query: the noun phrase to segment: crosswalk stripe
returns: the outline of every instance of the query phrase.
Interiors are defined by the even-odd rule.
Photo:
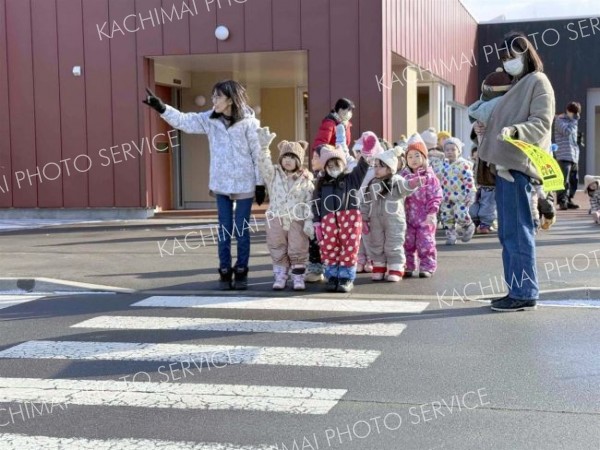
[[[43,436],[32,436],[17,434],[0,433],[0,438],[3,450],[53,450],[57,449],[66,450],[145,450],[149,449],[172,450],[277,450],[277,446],[269,445],[239,445],[231,444],[182,442],[147,439],[110,439],[106,440],[77,438],[63,438]]]
[[[278,310],[315,311],[348,312],[391,313],[419,313],[426,309],[429,304],[428,302],[405,301],[350,300],[342,299],[333,299],[329,300],[321,299],[292,297],[292,298],[239,297],[163,296],[153,296],[130,305],[138,307],[204,308],[245,309]]]
[[[406,329],[406,324],[398,323],[352,324],[338,323],[283,320],[279,321],[265,320],[248,320],[205,318],[164,317],[129,316],[100,316],[75,324],[70,328],[92,328],[130,330],[183,330],[206,331],[234,332],[273,333],[314,334],[337,335],[370,336],[398,336]]]
[[[155,361],[201,363],[205,362],[212,365],[238,364],[304,366],[355,368],[366,368],[380,355],[381,351],[326,348],[280,347],[172,344],[112,342],[58,341],[40,341],[25,342],[0,352],[0,358],[76,359],[87,360],[134,361]]]
[[[93,406],[125,406],[130,407],[217,410],[237,410],[321,415],[326,414],[334,407],[348,390],[342,389],[331,389],[270,386],[156,382],[138,382],[94,380],[18,378],[0,378],[0,402],[30,402]]]
[[[0,297],[0,309],[7,308],[19,304],[36,300],[43,297],[38,295],[8,295],[2,294]]]

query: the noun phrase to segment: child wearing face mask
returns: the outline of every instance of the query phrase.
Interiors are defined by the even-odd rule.
[[[464,243],[470,241],[475,231],[475,226],[469,214],[469,208],[474,202],[476,192],[472,168],[472,164],[461,156],[463,144],[459,139],[453,137],[446,140],[444,144],[444,152],[447,160],[444,165],[442,180],[443,198],[441,205],[441,220],[446,232],[446,245],[455,245],[458,233]]]
[[[404,277],[406,260],[404,250],[406,226],[406,219],[404,207],[405,198],[414,192],[422,182],[421,176],[408,180],[397,173],[400,158],[403,152],[403,148],[397,147],[386,151],[374,157],[375,163],[375,177],[369,184],[365,200],[361,206],[365,232],[365,236],[370,257],[373,261],[372,281],[386,280],[392,282],[398,282]]]
[[[272,164],[269,146],[276,135],[269,132],[268,127],[257,130],[258,138],[262,149],[259,161],[259,170],[267,188],[270,200],[269,207],[266,213],[267,223],[266,229],[267,245],[272,258],[274,279],[273,290],[281,290],[286,288],[290,267],[294,290],[305,290],[304,276],[309,250],[309,240],[314,234],[310,204],[314,187],[312,173],[303,167],[302,164],[308,143],[304,141],[293,142],[281,141],[278,145],[279,153],[278,164]]]
[[[402,170],[401,174],[406,180],[410,181],[418,177],[422,178],[422,186],[413,194],[406,198],[405,203],[407,226],[404,248],[406,259],[405,277],[412,277],[418,265],[420,278],[430,278],[437,269],[437,253],[435,236],[437,221],[437,216],[442,198],[442,190],[437,176],[428,162],[428,153],[425,144],[418,133],[410,137],[406,151],[406,161],[407,167]]]
[[[321,251],[321,259],[324,265],[324,270],[327,281],[327,289],[332,292],[351,292],[356,275],[356,266],[362,228],[362,221],[359,209],[360,195],[360,186],[368,171],[369,165],[366,159],[371,155],[377,140],[365,139],[361,155],[355,168],[350,172],[345,173],[346,161],[344,151],[339,147],[334,147],[327,145],[322,146],[320,154],[320,160],[325,172],[317,181],[313,197],[313,215],[314,227]]]
[[[321,261],[319,244],[315,235],[309,240],[309,260],[306,271],[305,277],[305,281],[309,283],[317,283],[323,281],[324,277],[324,269]],[[313,184],[323,173],[323,167],[320,160],[320,152],[324,145],[320,145],[313,149],[311,160],[311,168],[314,175]]]
[[[373,266],[367,249],[368,245],[368,241],[365,237],[365,231],[363,227],[363,234],[360,243],[357,264],[357,273],[371,273]],[[361,201],[364,201],[364,195],[367,190],[368,185],[375,175],[375,169],[372,164],[374,156],[378,155],[384,151],[380,139],[375,145],[372,151],[372,155],[367,159],[370,166],[360,188],[361,197]],[[353,148],[356,155],[360,155],[362,151],[364,139],[368,136],[371,136],[377,139],[377,137],[371,130],[363,133],[361,137],[356,142]]]

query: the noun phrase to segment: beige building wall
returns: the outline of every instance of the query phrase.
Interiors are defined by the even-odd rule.
[[[261,90],[261,106],[262,110],[261,117],[261,122],[262,126],[268,126],[272,132],[277,134],[272,150],[272,154],[276,154],[276,144],[283,140],[294,141],[296,138],[296,89],[292,87],[290,88],[265,88]]]
[[[403,83],[397,82],[393,83],[392,92],[392,137],[393,141],[397,141],[402,133],[408,137],[417,131],[417,73],[415,69],[400,65],[393,66],[393,71]]]

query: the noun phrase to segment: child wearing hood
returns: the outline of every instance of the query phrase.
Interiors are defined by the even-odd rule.
[[[355,168],[350,172],[345,172],[346,164],[346,156],[342,148],[325,145],[321,147],[320,160],[324,173],[317,181],[313,197],[313,215],[314,227],[321,251],[321,257],[327,282],[327,290],[334,292],[349,292],[353,289],[353,285],[356,275],[356,266],[362,228],[362,221],[359,209],[360,195],[360,187],[370,167],[366,159],[371,155],[377,141],[377,139],[365,139],[361,155]]]
[[[443,199],[441,206],[441,220],[446,232],[446,245],[455,245],[459,233],[463,242],[470,241],[475,231],[475,226],[468,211],[475,199],[476,192],[472,164],[461,156],[463,143],[458,139],[453,137],[446,140],[444,144],[444,153],[447,159],[444,165],[442,181]]]
[[[392,282],[399,282],[404,276],[406,259],[404,249],[406,226],[406,219],[404,207],[404,199],[415,191],[420,185],[422,181],[421,177],[416,177],[409,181],[397,173],[399,161],[404,149],[396,147],[374,156],[375,164],[375,178],[369,183],[366,198],[361,208],[369,257],[373,260],[373,266],[372,281],[386,280]]]
[[[298,291],[305,290],[304,276],[309,252],[309,238],[313,236],[312,217],[310,204],[314,187],[312,173],[302,166],[308,143],[304,141],[293,142],[283,141],[278,143],[279,155],[277,164],[272,164],[269,146],[276,135],[267,127],[257,130],[258,138],[262,149],[259,160],[259,170],[268,190],[270,201],[266,214],[267,222],[266,232],[268,248],[272,258],[274,279],[273,290],[283,290],[286,286],[290,269],[293,283],[293,289]]]
[[[406,257],[405,277],[412,277],[418,265],[420,278],[430,278],[437,269],[437,253],[435,236],[437,220],[436,219],[442,199],[442,190],[438,179],[433,169],[428,163],[428,153],[425,144],[417,133],[410,138],[406,152],[407,167],[400,174],[409,181],[417,177],[422,177],[422,187],[406,199],[405,203],[407,223],[407,228],[404,246]]]

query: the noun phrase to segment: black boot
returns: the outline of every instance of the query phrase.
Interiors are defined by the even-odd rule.
[[[234,276],[233,289],[240,290],[246,290],[248,285],[247,281],[248,269],[247,267],[243,268],[235,266],[234,271]]]
[[[221,290],[228,290],[233,289],[233,284],[232,280],[233,272],[231,268],[222,268],[218,269],[218,271],[220,276],[219,285],[219,286]]]

